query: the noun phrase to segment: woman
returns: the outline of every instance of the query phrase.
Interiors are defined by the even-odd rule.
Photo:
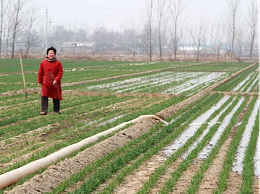
[[[59,113],[60,109],[60,101],[62,100],[61,89],[61,80],[63,73],[63,68],[61,62],[56,59],[56,49],[53,47],[49,47],[51,48],[48,48],[46,53],[47,55],[46,59],[41,62],[40,67],[38,73],[38,80],[37,78],[38,86],[42,86],[41,95],[41,103],[42,111],[39,115],[47,115],[48,105],[48,99],[49,97],[53,99],[53,110],[55,113]]]

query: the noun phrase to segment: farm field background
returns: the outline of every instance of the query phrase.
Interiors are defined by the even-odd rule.
[[[60,116],[51,112],[53,103],[49,102],[49,112],[47,116],[40,116],[40,92],[36,82],[39,60],[23,60],[26,82],[28,90],[27,99],[25,99],[19,60],[1,59],[0,64],[0,171],[0,184],[2,175],[37,160],[56,152],[61,149],[143,115],[153,115],[157,116],[144,118],[134,124],[129,124],[124,127],[89,144],[44,168],[21,179],[16,183],[1,189],[0,193],[129,193],[259,193],[258,149],[259,137],[259,68],[257,64],[249,63],[210,63],[188,62],[146,62],[106,61],[62,60],[64,71],[62,82],[63,98]]]

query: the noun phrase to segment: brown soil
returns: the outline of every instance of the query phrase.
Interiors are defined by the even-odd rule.
[[[199,169],[202,162],[201,160],[195,160],[188,168],[183,174],[177,183],[174,189],[173,194],[181,194],[185,193],[185,192],[188,188],[190,183],[191,183],[193,177],[197,172]]]
[[[149,131],[153,125],[154,125],[159,121],[149,119],[145,119],[130,127],[103,141],[79,153],[75,156],[69,159],[60,162],[56,165],[52,165],[45,171],[41,174],[35,176],[28,181],[21,185],[16,187],[11,191],[6,191],[5,193],[21,194],[26,193],[39,193],[50,192],[54,188],[58,186],[61,182],[67,179],[84,167],[88,164],[90,164],[94,161],[108,154],[108,153],[125,145],[129,142],[136,138],[144,133]]]
[[[214,160],[210,167],[204,174],[204,176],[199,189],[198,194],[205,194],[212,193],[213,190],[217,188],[217,185],[220,172],[221,173],[225,158],[226,158],[227,151],[232,140],[232,138],[228,138],[222,146],[218,154]]]
[[[8,167],[9,165],[13,165],[16,161],[17,162],[27,159],[33,155],[33,154],[45,149],[46,148],[56,144],[59,142],[65,140],[63,139],[59,140],[61,141],[50,142],[46,137],[54,133],[58,133],[58,131],[64,128],[68,128],[70,124],[66,121],[63,123],[59,123],[51,124],[47,126],[38,128],[38,129],[13,137],[10,138],[6,140],[0,141],[0,155],[4,155],[7,157],[13,157],[15,156],[20,158],[13,158],[10,162],[2,164],[0,164],[0,169]],[[88,112],[87,114],[85,113],[81,115],[77,115],[78,118],[83,118],[87,115],[99,110],[103,110],[111,108],[124,108],[124,109],[133,107],[136,104],[142,103],[144,101],[136,101],[136,99],[113,104],[115,105],[113,105],[105,107],[103,107],[94,111]],[[30,152],[25,150],[32,147],[26,145],[28,141],[32,145],[36,145],[40,144],[41,145],[39,149],[34,150]],[[12,149],[17,147],[18,144],[20,149],[16,150]],[[22,156],[20,156],[23,152],[27,152],[27,154]]]
[[[143,97],[150,97],[148,98],[156,97],[169,98],[174,96],[178,96],[180,95],[168,94],[150,93],[114,93],[96,92],[90,92],[78,91],[67,90],[63,91],[64,94],[73,95],[90,96],[105,96],[114,95],[118,97],[126,96]]]
[[[115,194],[123,194],[121,193],[133,194],[137,192],[149,178],[149,176],[153,173],[156,168],[163,164],[163,163],[166,159],[164,155],[162,154],[159,154],[152,156],[150,159],[145,162],[136,170],[131,174],[125,178],[125,179],[114,191]]]
[[[232,171],[229,173],[229,177],[227,189],[224,193],[225,194],[235,194],[239,193],[240,187],[241,189],[242,181],[242,177],[237,173]]]
[[[259,194],[260,193],[259,186],[260,182],[260,178],[259,177],[255,177],[253,188],[253,192],[256,194]]]
[[[177,159],[176,161],[172,163],[166,171],[167,172],[163,174],[159,179],[157,183],[156,183],[151,191],[152,194],[156,194],[159,193],[159,192],[163,187],[168,179],[171,178],[171,174],[176,170],[178,166],[182,161],[182,159]]]

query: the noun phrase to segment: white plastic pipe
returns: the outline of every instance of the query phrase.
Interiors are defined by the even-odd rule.
[[[36,172],[40,170],[41,169],[46,167],[52,163],[57,161],[61,158],[66,156],[75,151],[78,150],[84,146],[93,142],[97,140],[101,137],[111,133],[120,129],[124,127],[129,124],[134,124],[141,120],[145,118],[152,118],[158,120],[162,122],[166,125],[168,125],[169,124],[165,121],[154,115],[142,115],[137,118],[127,122],[125,122],[117,126],[90,137],[87,138],[75,144],[73,144],[58,151],[46,157],[32,162],[26,165],[19,168],[6,173],[0,175],[0,189],[4,188],[16,182],[22,178],[28,175]]]

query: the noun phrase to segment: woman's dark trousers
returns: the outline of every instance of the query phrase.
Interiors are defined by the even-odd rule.
[[[47,114],[48,106],[48,97],[44,96],[42,96],[41,99],[42,112],[46,112]],[[55,112],[59,112],[60,110],[60,100],[58,99],[53,99],[53,111]]]

